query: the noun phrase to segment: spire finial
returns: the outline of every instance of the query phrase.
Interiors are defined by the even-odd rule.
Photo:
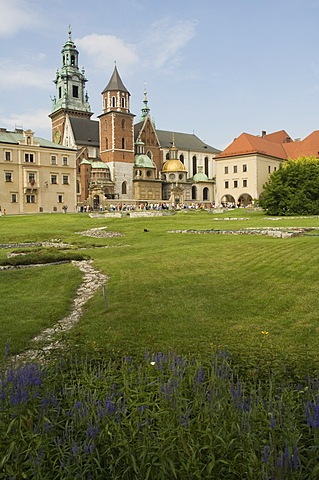
[[[68,33],[70,40],[71,38],[71,32],[72,34],[71,28],[71,24],[69,24]]]

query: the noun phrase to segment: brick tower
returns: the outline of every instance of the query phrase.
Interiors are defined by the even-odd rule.
[[[102,92],[102,105],[103,113],[99,116],[100,124],[100,157],[103,162],[108,164],[111,174],[112,179],[115,184],[115,192],[121,201],[133,200],[133,188],[132,184],[134,160],[134,133],[133,122],[134,116],[130,111],[130,94],[124,85],[115,66],[112,76],[108,84]]]

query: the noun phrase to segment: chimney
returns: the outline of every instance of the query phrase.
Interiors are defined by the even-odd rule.
[[[261,135],[263,139],[266,135],[266,131],[262,131],[262,135]]]

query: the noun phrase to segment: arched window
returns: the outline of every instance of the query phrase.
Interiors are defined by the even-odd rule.
[[[125,99],[123,96],[121,99],[121,104],[122,108],[125,108]]]
[[[116,99],[113,95],[112,100],[112,106],[113,108],[116,107]]]
[[[71,65],[74,66],[75,64],[75,56],[73,55],[71,55]]]
[[[169,153],[167,153],[166,156],[166,160],[169,160]]]
[[[147,156],[151,159],[152,159],[152,153],[149,149],[147,152]]]
[[[182,153],[179,158],[182,163],[184,164],[184,156]]]
[[[105,148],[108,149],[108,138],[106,138],[105,141]]]
[[[209,190],[206,186],[203,190],[203,198],[204,202],[205,200],[209,200]]]
[[[192,200],[196,200],[197,198],[197,188],[194,186],[192,186]]]
[[[122,129],[125,130],[125,121],[123,118],[122,123]]]
[[[125,180],[122,184],[122,194],[126,194],[127,192],[127,184]]]
[[[193,168],[193,174],[194,176],[197,172],[197,160],[196,156],[193,156],[192,160]]]
[[[205,157],[204,162],[204,172],[207,176],[208,178],[209,176],[209,166],[208,157]]]
[[[122,149],[125,149],[125,139],[123,136],[122,141]]]

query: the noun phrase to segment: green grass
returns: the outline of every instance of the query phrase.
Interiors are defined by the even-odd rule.
[[[86,253],[95,259],[95,265],[110,277],[107,286],[109,308],[107,312],[102,294],[97,294],[89,301],[83,318],[68,336],[70,343],[114,354],[142,354],[146,350],[210,355],[215,347],[221,345],[250,365],[250,358],[276,357],[276,368],[285,371],[290,363],[302,363],[305,368],[310,361],[314,368],[319,362],[318,349],[319,307],[318,292],[319,282],[317,272],[319,264],[318,236],[304,236],[288,239],[279,239],[261,236],[229,236],[223,235],[167,233],[171,230],[184,229],[238,229],[255,226],[318,226],[318,219],[287,219],[270,221],[260,212],[247,212],[237,210],[214,216],[205,212],[187,212],[168,217],[152,218],[91,219],[86,215],[48,215],[29,217],[8,217],[1,222],[4,241],[48,240],[53,238],[87,247]],[[100,239],[78,236],[74,232],[105,225],[110,230],[124,232],[124,237]],[[244,217],[250,220],[217,221],[213,219],[224,217]],[[120,248],[92,249],[92,245],[107,245]],[[270,332],[266,336],[262,331]]]
[[[70,264],[64,264],[57,266],[47,266],[28,269],[0,272],[1,298],[0,339],[0,351],[4,351],[7,341],[10,345],[10,353],[17,353],[30,346],[29,341],[41,331],[53,325],[70,312],[72,300],[77,287],[81,283],[82,274],[76,267]]]

